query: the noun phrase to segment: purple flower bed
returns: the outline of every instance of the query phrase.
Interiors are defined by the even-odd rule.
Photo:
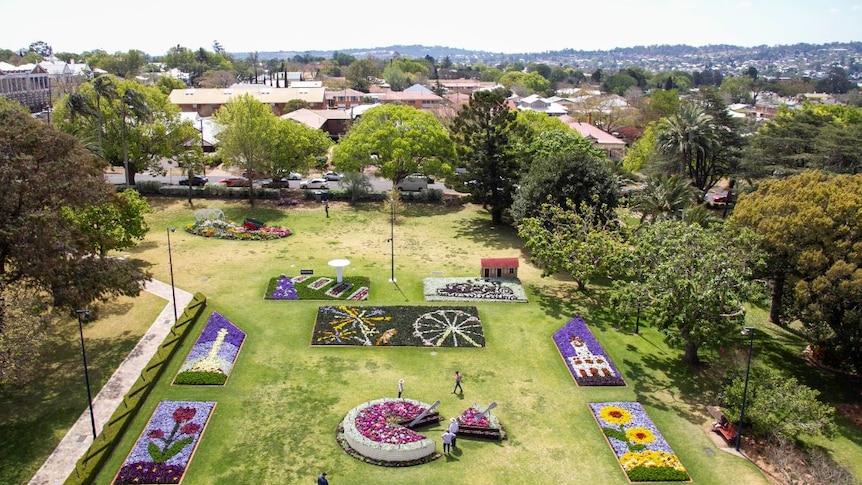
[[[686,481],[690,479],[680,460],[655,426],[639,402],[606,402],[588,404],[597,422],[627,475],[631,481]]]
[[[581,317],[575,317],[554,334],[554,341],[570,372],[579,386],[622,386],[626,385],[619,371],[598,342]]]
[[[180,483],[208,420],[215,406],[216,402],[176,401],[161,401],[154,412],[144,430],[114,480],[114,484],[153,484]]]
[[[282,275],[276,280],[275,289],[265,298],[275,300],[295,300],[299,299],[297,292],[294,286],[294,281],[292,278]]]
[[[176,384],[223,384],[230,373],[246,336],[246,334],[217,312],[213,312],[197,340],[193,346],[180,369],[174,382]]]

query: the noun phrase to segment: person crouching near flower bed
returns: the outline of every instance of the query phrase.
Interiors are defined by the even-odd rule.
[[[454,435],[451,431],[447,430],[447,431],[443,433],[442,437],[443,443],[444,454],[449,454],[452,444],[454,440]]]
[[[457,434],[459,430],[459,426],[457,418],[453,417],[450,419],[450,423],[448,427],[448,432],[452,434],[452,449],[456,448]]]

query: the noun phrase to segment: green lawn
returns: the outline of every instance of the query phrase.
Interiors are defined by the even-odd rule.
[[[710,421],[704,406],[714,403],[715,375],[722,364],[717,353],[703,352],[704,368],[694,370],[681,363],[678,350],[667,349],[660,334],[641,321],[641,335],[632,335],[633,322],[620,322],[603,302],[601,287],[586,295],[575,293],[570,282],[541,278],[538,269],[522,264],[519,273],[530,303],[470,303],[479,309],[488,345],[484,348],[403,348],[311,347],[309,343],[318,306],[329,302],[264,300],[262,294],[271,277],[310,268],[323,277],[335,273],[325,262],[338,257],[352,260],[344,274],[371,278],[368,305],[422,305],[422,279],[429,276],[478,276],[480,257],[526,256],[513,229],[491,226],[488,215],[473,205],[458,209],[418,205],[399,217],[395,230],[395,284],[390,283],[389,214],[375,205],[356,209],[330,203],[330,219],[325,218],[322,207],[291,209],[264,206],[251,210],[241,202],[200,201],[198,207],[222,208],[233,221],[249,216],[292,229],[295,234],[283,240],[249,242],[210,240],[178,231],[171,238],[176,286],[209,296],[209,310],[218,310],[248,335],[226,388],[200,388],[169,385],[205,320],[192,331],[96,483],[110,483],[159,400],[211,400],[219,402],[185,477],[183,484],[310,483],[324,469],[336,484],[400,483],[423,484],[461,483],[482,484],[519,483],[628,483],[586,404],[613,400],[640,401],[698,484],[767,483],[755,466],[718,450],[705,431]],[[510,439],[501,443],[459,440],[457,453],[428,464],[405,468],[386,468],[365,464],[346,455],[334,440],[335,429],[345,413],[363,401],[396,395],[398,378],[405,379],[405,396],[431,403],[440,398],[439,412],[448,419],[472,404],[499,403],[495,411]],[[582,315],[626,379],[628,387],[577,387],[551,340],[553,333],[575,315]],[[150,235],[131,255],[146,262],[156,278],[170,282],[165,227],[182,227],[193,220],[193,211],[174,201],[157,202]],[[862,432],[846,426],[835,443],[823,443],[862,477]],[[810,374],[808,369],[794,363],[792,334],[769,342],[776,362]],[[464,398],[451,394],[453,371],[463,373]],[[836,379],[810,379],[835,388]],[[427,431],[438,442],[442,426]]]

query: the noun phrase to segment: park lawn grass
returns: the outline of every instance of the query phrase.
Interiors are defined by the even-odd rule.
[[[309,343],[319,302],[260,300],[270,276],[310,268],[320,275],[328,274],[327,260],[344,257],[352,261],[344,273],[368,276],[371,281],[370,305],[440,305],[423,301],[422,279],[441,270],[445,276],[477,276],[480,257],[526,256],[513,228],[492,226],[487,215],[473,206],[448,211],[436,206],[417,206],[409,216],[401,215],[395,229],[395,284],[390,284],[389,216],[376,205],[356,208],[331,203],[329,220],[317,209],[247,208],[243,203],[205,202],[208,207],[221,207],[235,221],[249,216],[292,229],[295,234],[283,240],[246,242],[210,240],[185,233],[171,235],[174,272],[178,287],[207,294],[210,310],[218,311],[249,334],[226,387],[168,386],[195,338],[187,339],[96,482],[109,484],[160,399],[214,400],[219,403],[188,470],[184,484],[251,483],[303,483],[325,471],[339,484],[394,483],[436,484],[469,481],[473,484],[532,482],[539,476],[550,482],[626,483],[626,478],[586,405],[589,401],[640,400],[697,483],[725,483],[728,475],[747,483],[767,483],[751,464],[715,450],[705,431],[708,418],[698,395],[687,395],[696,380],[656,332],[642,326],[642,337],[616,329],[613,318],[592,299],[573,294],[571,284],[540,278],[540,271],[524,263],[518,271],[531,304],[476,302],[488,342],[486,349],[313,347]],[[440,412],[446,418],[455,416],[474,403],[498,402],[497,413],[510,438],[501,443],[460,439],[458,452],[422,466],[390,469],[366,464],[346,455],[334,440],[335,428],[346,413],[359,403],[382,397],[395,397],[398,378],[405,378],[405,396],[429,402],[441,399]],[[577,388],[554,345],[552,334],[576,314],[583,314],[630,384],[627,388]],[[193,214],[179,204],[167,204],[152,216],[153,231],[131,255],[150,262],[157,279],[168,279],[164,227],[183,225]],[[455,369],[464,374],[464,397],[451,394]],[[440,425],[424,430],[436,441],[444,430]],[[683,390],[675,380],[686,375]],[[204,317],[190,335],[199,333]]]
[[[76,315],[70,317],[47,329],[49,342],[34,380],[24,387],[5,389],[0,395],[0,478],[0,483],[7,484],[27,483],[53,451],[87,406],[87,397],[81,353],[79,329]],[[83,325],[91,388],[94,397],[137,343],[164,307],[167,301],[143,291],[137,298],[122,297],[109,303],[98,304],[90,308],[96,319]]]

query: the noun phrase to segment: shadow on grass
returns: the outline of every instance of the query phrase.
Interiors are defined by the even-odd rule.
[[[494,249],[516,249],[523,254],[523,242],[519,237],[515,228],[511,226],[503,224],[498,225],[492,224],[490,217],[486,218],[475,217],[463,221],[455,230],[455,238],[464,238],[469,240],[474,243]]]

